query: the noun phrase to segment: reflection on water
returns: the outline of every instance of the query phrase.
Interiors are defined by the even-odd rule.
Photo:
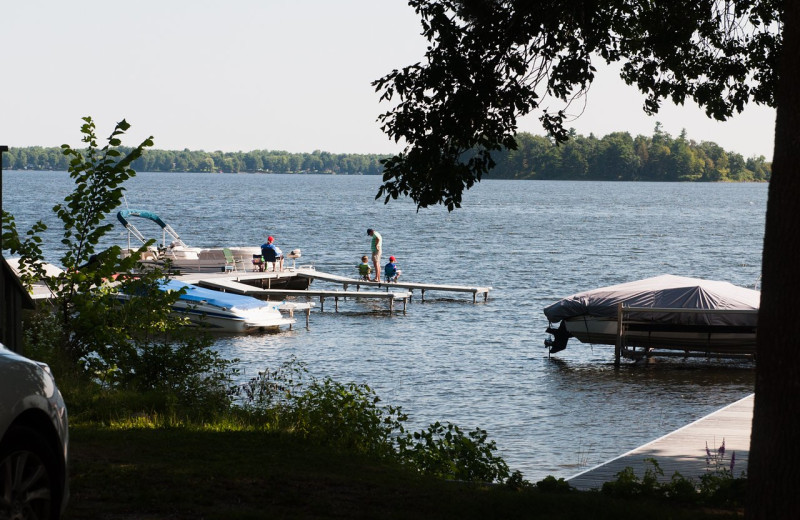
[[[471,304],[471,295],[426,292],[424,303],[416,297],[404,313],[389,314],[381,302],[342,300],[337,314],[331,305],[312,311],[309,331],[299,323],[292,332],[219,337],[215,345],[225,357],[240,359],[243,380],[294,357],[306,363],[314,376],[368,383],[388,404],[401,405],[410,416],[411,428],[422,428],[437,420],[486,429],[511,467],[520,470],[532,481],[549,474],[564,478],[670,432],[752,392],[755,375],[751,363],[672,358],[651,364],[626,362],[620,368],[613,367],[613,347],[585,345],[572,341],[567,349],[549,358],[543,344],[547,324],[542,308],[574,292],[667,273],[721,280],[752,287],[760,273],[767,185],[717,184],[484,181],[466,195],[462,209],[452,213],[438,207],[418,212],[410,201],[396,201],[387,206],[374,199],[379,177],[193,174],[140,174],[127,185],[130,207],[154,210],[192,246],[259,245],[272,234],[284,250],[302,248],[301,264],[313,264],[321,271],[353,276],[360,257],[368,252],[367,226],[380,230],[385,240],[385,255],[396,255],[405,280],[448,284],[493,286],[488,303]],[[3,203],[23,230],[39,217],[49,220],[52,231],[44,247],[51,262],[59,259],[58,223],[46,212],[70,190],[67,174],[4,172]],[[121,244],[125,235],[117,228],[108,242]]]

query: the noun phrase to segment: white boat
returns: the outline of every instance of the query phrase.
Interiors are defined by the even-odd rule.
[[[279,308],[283,302],[267,302],[252,297],[207,289],[176,280],[169,280],[159,285],[163,291],[177,291],[185,288],[185,293],[180,296],[173,306],[173,310],[188,317],[193,324],[206,327],[213,331],[239,333],[258,331],[278,330],[282,326],[288,326],[295,323],[295,318],[282,316]]]
[[[728,354],[755,354],[758,309],[760,301],[760,291],[740,287],[729,283],[669,275],[655,277],[578,293],[558,301],[543,310],[551,325],[546,331],[554,336],[544,341],[552,354],[564,349],[570,336],[584,343],[616,345],[625,348],[659,349]],[[560,321],[560,327],[553,326]]]
[[[189,247],[181,239],[177,232],[155,213],[147,210],[128,209],[117,212],[117,219],[129,231],[127,248],[123,249],[122,256],[126,257],[136,250],[131,244],[131,236],[136,237],[143,245],[148,241],[145,237],[128,219],[133,216],[152,221],[159,225],[162,231],[162,238],[160,243],[144,252],[141,257],[142,264],[163,267],[168,266],[173,270],[183,272],[216,272],[229,270],[240,271],[254,271],[253,257],[261,255],[261,248],[254,246],[207,248]]]

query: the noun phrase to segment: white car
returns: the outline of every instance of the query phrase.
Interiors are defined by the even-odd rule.
[[[65,404],[47,365],[27,359],[9,350],[0,343],[0,519],[58,519],[63,512],[69,496],[67,459],[68,451],[68,419]]]

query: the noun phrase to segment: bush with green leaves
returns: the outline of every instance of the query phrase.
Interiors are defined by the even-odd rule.
[[[487,441],[488,436],[486,431],[478,428],[465,434],[459,427],[451,423],[443,424],[437,421],[424,430],[407,434],[397,440],[401,459],[410,462],[423,473],[450,480],[490,482],[506,480],[509,476],[509,469],[503,459],[494,455],[496,447],[495,441]]]
[[[743,504],[746,494],[747,480],[744,474],[740,477],[734,477],[730,469],[724,467],[708,468],[707,472],[699,477],[699,481],[692,478],[685,477],[676,471],[668,481],[663,481],[664,473],[655,458],[645,459],[647,466],[641,479],[636,475],[632,467],[626,467],[616,475],[615,480],[604,483],[601,489],[602,493],[613,497],[626,498],[638,496],[661,497],[686,503],[693,502],[715,506],[738,507]]]
[[[129,165],[154,143],[150,137],[133,149],[122,149],[121,137],[131,126],[124,120],[118,123],[102,148],[98,147],[95,125],[90,117],[85,117],[81,130],[86,149],[79,150],[63,144],[62,151],[70,160],[68,172],[75,184],[74,191],[52,209],[63,224],[63,254],[59,260],[64,270],[55,276],[45,273],[41,234],[48,228],[41,220],[22,236],[18,233],[13,215],[3,214],[3,246],[13,255],[20,255],[21,280],[27,284],[42,281],[54,292],[50,305],[40,306],[38,317],[31,319],[25,349],[89,379],[98,389],[150,393],[163,399],[153,401],[153,407],[221,412],[230,404],[229,395],[231,364],[210,350],[211,341],[182,327],[185,321],[169,312],[179,294],[159,291],[157,285],[166,275],[158,269],[143,271],[137,267],[141,254],[151,243],[146,244],[132,255],[122,258],[119,245],[97,251],[101,240],[113,227],[109,215],[120,206],[124,192],[123,183],[136,174]],[[135,277],[119,278],[120,273],[138,272]]]
[[[304,364],[292,358],[275,370],[266,370],[239,387],[236,392],[239,408],[262,421],[264,427],[274,430],[291,432],[314,442],[383,458],[390,458],[413,467],[421,473],[444,479],[483,482],[502,482],[509,478],[509,468],[501,457],[494,454],[497,448],[494,441],[488,441],[487,432],[478,428],[465,434],[456,424],[436,422],[420,432],[407,432],[404,425],[408,418],[401,408],[382,404],[374,390],[365,384],[341,383],[327,377],[320,380],[310,376]],[[523,481],[519,474],[516,479],[521,486]]]
[[[546,493],[559,494],[572,492],[576,490],[563,478],[556,479],[554,476],[550,475],[535,483],[535,488],[539,491]],[[520,479],[522,475],[518,475],[519,472],[515,472],[509,480],[510,482],[514,482]],[[525,481],[518,487],[523,488],[528,487],[531,485]]]

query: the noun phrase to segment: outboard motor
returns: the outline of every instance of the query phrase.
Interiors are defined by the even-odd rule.
[[[566,327],[565,321],[563,319],[560,326],[556,329],[550,326],[545,331],[554,337],[545,339],[544,344],[549,350],[550,355],[566,349],[568,340],[571,336]]]

